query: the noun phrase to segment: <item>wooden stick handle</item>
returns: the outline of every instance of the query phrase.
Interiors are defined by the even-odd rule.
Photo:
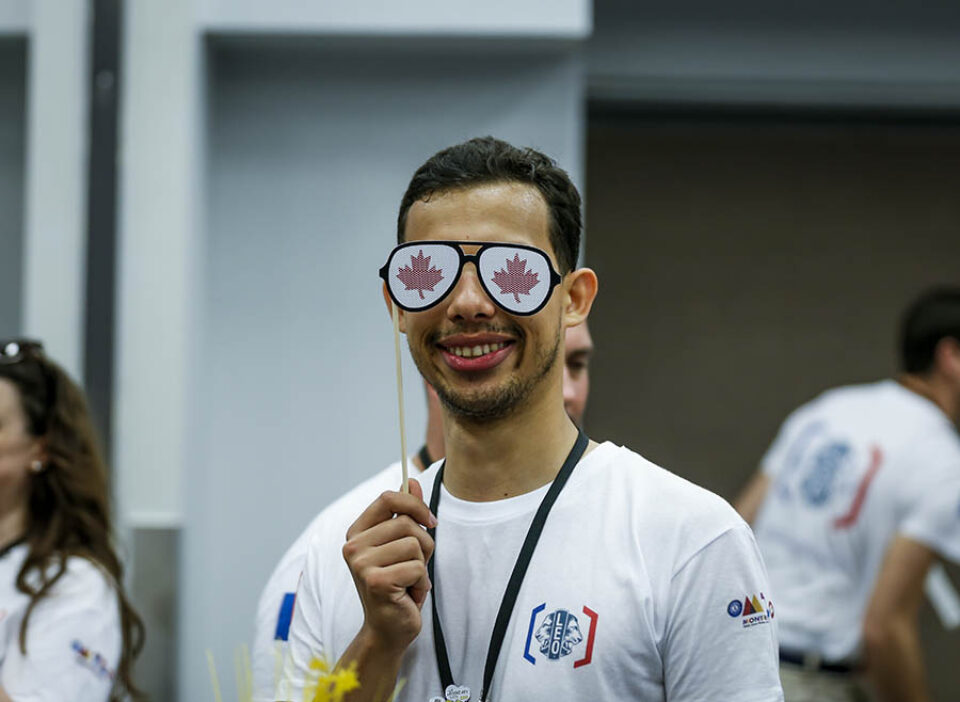
[[[402,478],[402,493],[409,493],[409,483],[405,434],[405,421],[403,395],[402,366],[400,346],[399,317],[397,304],[393,303],[392,308],[392,313],[395,347],[399,423],[401,454]]]

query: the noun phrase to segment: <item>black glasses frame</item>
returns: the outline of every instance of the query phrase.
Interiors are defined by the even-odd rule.
[[[427,240],[414,242],[406,242],[395,247],[391,252],[386,263],[379,269],[379,276],[386,284],[389,295],[397,306],[409,312],[420,312],[432,308],[444,300],[456,286],[467,262],[474,264],[481,287],[488,297],[499,307],[509,314],[516,316],[529,316],[537,313],[546,305],[552,295],[554,289],[562,280],[562,276],[556,271],[550,258],[542,249],[524,244],[503,242],[488,242],[441,240]],[[480,257],[485,251],[496,248],[506,248],[527,250],[540,255],[545,259],[550,273],[547,292],[542,302],[535,308],[526,312],[520,312],[513,310],[501,303],[485,282],[479,268]],[[459,264],[456,275],[446,291],[431,304],[423,307],[410,307],[403,304],[394,295],[389,278],[390,265],[397,254],[408,248],[425,245],[446,245],[456,250],[459,257]],[[468,254],[463,251],[463,246],[480,246],[474,254]]]
[[[44,349],[42,342],[34,340],[21,338],[14,338],[0,341],[0,365],[12,365],[20,362],[28,358],[42,356]]]

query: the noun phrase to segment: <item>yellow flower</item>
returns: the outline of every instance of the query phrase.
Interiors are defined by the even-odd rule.
[[[356,672],[356,663],[332,672],[329,662],[319,658],[313,658],[309,665],[310,672],[316,676],[316,680],[309,679],[304,689],[304,702],[342,702],[343,698],[348,692],[357,689],[360,685]]]

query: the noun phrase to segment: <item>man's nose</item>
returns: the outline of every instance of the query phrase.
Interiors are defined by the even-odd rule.
[[[460,278],[451,294],[451,299],[447,309],[447,315],[451,319],[467,320],[489,318],[495,314],[496,310],[495,305],[486,293],[481,285],[475,268],[472,263],[468,263],[464,268]]]

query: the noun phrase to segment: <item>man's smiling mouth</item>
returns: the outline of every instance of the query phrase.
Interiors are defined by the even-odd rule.
[[[507,345],[506,341],[497,343],[469,346],[463,346],[445,347],[446,350],[460,357],[469,358],[482,356],[499,350]]]
[[[441,350],[442,355],[448,366],[456,370],[469,371],[486,370],[497,365],[510,354],[516,341],[502,334],[468,334],[448,337],[435,345]]]

